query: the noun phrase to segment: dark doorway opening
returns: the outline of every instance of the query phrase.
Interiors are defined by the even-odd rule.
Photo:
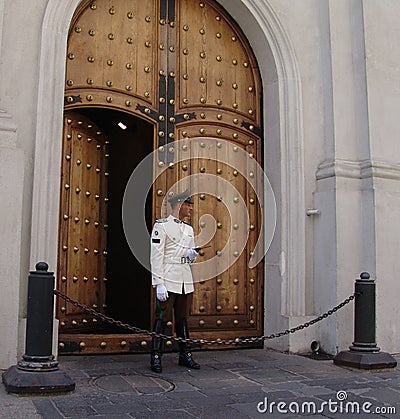
[[[108,206],[107,257],[106,315],[138,327],[146,329],[150,329],[150,320],[151,274],[137,260],[131,252],[124,233],[122,218],[122,205],[125,189],[132,172],[143,159],[153,151],[153,126],[147,122],[130,114],[114,110],[97,108],[83,109],[78,111],[89,117],[106,135],[109,140],[108,191],[109,202]],[[151,231],[152,219],[152,190],[146,199],[145,208],[147,229]],[[129,333],[125,330],[117,329],[106,324],[104,333]]]

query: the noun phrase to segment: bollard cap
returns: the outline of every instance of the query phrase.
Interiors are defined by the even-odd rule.
[[[48,271],[48,267],[49,267],[47,263],[45,262],[39,262],[35,265],[36,271],[46,271],[46,272]]]
[[[359,284],[371,285],[375,284],[375,279],[371,278],[369,273],[367,272],[361,272],[360,275],[361,276],[354,281]]]
[[[48,272],[48,268],[49,268],[48,264],[45,262],[37,262],[35,266],[36,271],[30,271],[30,275],[39,276],[43,277],[43,276],[47,277],[48,276],[53,276],[54,272]]]

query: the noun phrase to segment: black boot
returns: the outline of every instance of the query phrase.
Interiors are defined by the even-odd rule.
[[[186,342],[179,342],[179,359],[178,364],[192,369],[200,369],[200,365],[194,361],[190,348],[189,344]],[[176,323],[176,332],[178,337],[185,339],[189,339],[189,335],[187,323],[186,318]]]
[[[153,372],[160,373],[162,372],[161,356],[162,356],[164,340],[159,337],[153,337],[152,341],[151,360],[151,369]],[[153,332],[163,335],[165,326],[164,321],[160,319],[157,319],[154,324]]]

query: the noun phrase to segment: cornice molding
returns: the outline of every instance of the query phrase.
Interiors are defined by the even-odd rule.
[[[393,162],[366,159],[361,161],[356,161],[338,159],[334,160],[329,160],[325,161],[319,165],[316,175],[316,180],[320,180],[337,177],[352,179],[359,179],[378,178],[394,180],[400,180],[400,164]]]

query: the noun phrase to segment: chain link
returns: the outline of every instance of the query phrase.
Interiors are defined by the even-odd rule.
[[[330,316],[349,303],[356,297],[356,293],[352,294],[342,302],[328,311],[313,319],[295,327],[276,333],[255,337],[238,338],[226,340],[220,339],[211,340],[199,339],[186,339],[179,337],[175,337],[149,331],[123,322],[112,318],[89,307],[67,296],[58,290],[54,290],[54,294],[78,308],[95,317],[113,325],[126,329],[135,333],[138,333],[173,341],[191,343],[197,345],[230,345],[244,343],[254,343],[277,338],[299,331],[317,323]]]

